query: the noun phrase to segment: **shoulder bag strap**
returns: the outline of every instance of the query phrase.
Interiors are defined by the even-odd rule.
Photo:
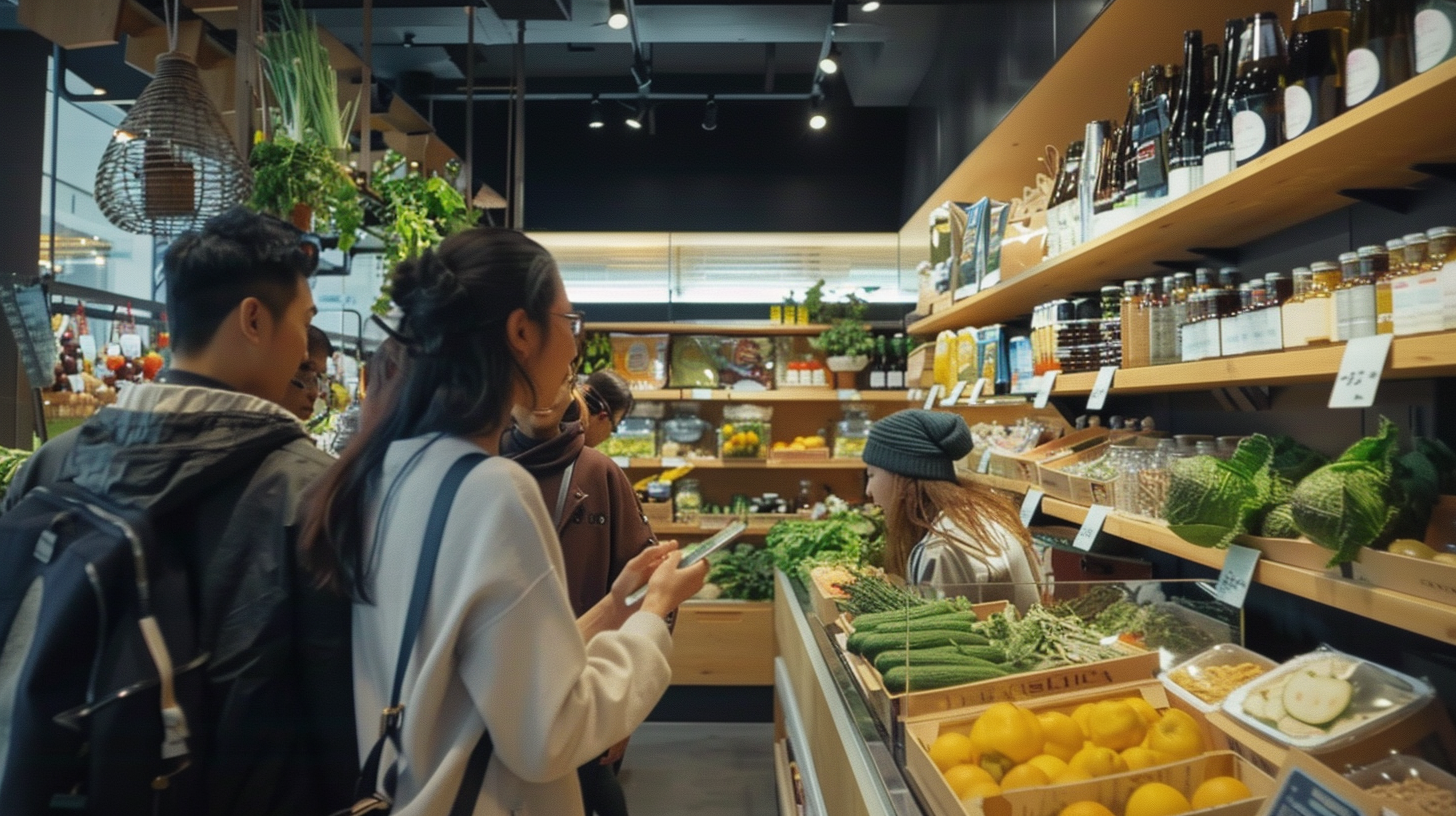
[[[559,531],[564,521],[565,506],[569,495],[569,490],[576,462],[574,461],[563,470],[553,517],[555,528]]]

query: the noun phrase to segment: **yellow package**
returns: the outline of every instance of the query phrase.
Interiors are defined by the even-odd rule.
[[[940,385],[943,391],[949,391],[956,381],[959,368],[957,335],[954,331],[944,330],[937,336],[934,361],[934,379],[936,384]]]
[[[957,370],[956,379],[960,381],[973,382],[980,376],[976,370],[977,351],[976,342],[976,332],[974,328],[967,327],[959,330],[956,337],[957,355]]]

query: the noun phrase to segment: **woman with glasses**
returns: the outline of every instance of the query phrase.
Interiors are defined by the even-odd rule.
[[[382,400],[376,423],[351,444],[320,484],[301,546],[304,564],[320,584],[352,595],[356,725],[362,751],[374,745],[387,706],[429,513],[447,471],[470,454],[488,454],[465,475],[443,524],[437,564],[400,700],[397,778],[392,813],[414,816],[450,812],[479,746],[488,746],[483,786],[470,811],[476,815],[583,813],[576,769],[628,736],[646,717],[670,684],[668,614],[703,586],[706,563],[679,571],[675,545],[652,546],[626,564],[604,598],[578,619],[568,596],[566,567],[540,487],[522,466],[499,453],[515,404],[548,409],[574,376],[579,320],[570,307],[556,264],[544,248],[514,230],[474,228],[394,270],[392,295],[404,314],[397,333],[409,360],[388,385],[370,387],[370,400]],[[627,607],[626,597],[644,583],[649,589],[640,605]]]
[[[603,369],[590,375],[581,390],[583,408],[582,423],[587,446],[596,448],[612,435],[623,419],[630,414],[635,402],[628,383],[622,376],[614,371]]]

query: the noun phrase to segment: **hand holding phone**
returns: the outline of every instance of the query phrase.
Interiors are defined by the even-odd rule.
[[[739,521],[735,521],[684,555],[678,565],[678,570],[691,567],[734,541],[746,531],[747,525]],[[638,605],[645,597],[649,586],[645,584],[627,597],[626,603],[629,607]]]

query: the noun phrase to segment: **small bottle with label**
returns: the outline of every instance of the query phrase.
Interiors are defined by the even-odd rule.
[[[1392,307],[1391,281],[1394,276],[1392,269],[1392,256],[1387,246],[1371,245],[1360,247],[1358,251],[1362,276],[1372,278],[1375,282],[1376,308],[1376,334],[1394,334],[1394,325]],[[1392,244],[1399,244],[1398,253],[1403,247],[1403,242],[1393,241]]]
[[[1144,306],[1142,282],[1130,279],[1124,282],[1124,294],[1120,312],[1122,349],[1121,358],[1121,366],[1127,368],[1147,366],[1148,314]]]
[[[1343,311],[1339,314],[1345,322],[1342,339],[1346,340],[1375,335],[1377,321],[1375,279],[1365,274],[1357,253],[1343,253],[1341,257],[1342,274],[1344,278],[1337,294],[1343,295]]]
[[[1174,279],[1170,276],[1162,279],[1148,278],[1143,281],[1145,291],[1144,302],[1149,312],[1149,365],[1162,365],[1176,361],[1175,355],[1176,347],[1175,338],[1176,330],[1172,323],[1173,317],[1170,298]]]
[[[1330,339],[1338,342],[1344,339],[1339,322],[1341,297],[1339,289],[1343,279],[1341,265],[1322,260],[1311,265],[1314,291],[1324,291],[1328,301],[1325,305],[1330,313]]]
[[[1428,260],[1428,236],[1422,232],[1404,236],[1404,260],[1401,272],[1392,282],[1392,307],[1397,335],[1405,335],[1441,331],[1444,321],[1441,311],[1443,298],[1439,275],[1431,269]]]
[[[1286,348],[1300,347],[1308,345],[1304,324],[1307,301],[1312,285],[1312,271],[1306,267],[1298,267],[1293,270],[1292,276],[1293,282],[1291,295],[1282,306],[1281,312],[1282,322],[1283,344]]]
[[[1428,242],[1428,266],[1436,274],[1440,284],[1442,300],[1443,329],[1456,329],[1456,227],[1443,226],[1433,228],[1427,231]]]
[[[1311,343],[1328,342],[1331,338],[1335,316],[1334,311],[1334,292],[1342,280],[1339,264],[1328,261],[1320,261],[1311,265],[1311,287],[1306,301],[1305,322],[1307,342]]]

